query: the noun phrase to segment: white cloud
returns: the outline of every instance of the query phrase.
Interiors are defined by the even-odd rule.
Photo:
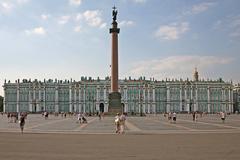
[[[240,15],[235,16],[231,17],[229,21],[231,22],[227,23],[228,25],[229,23],[230,33],[229,35],[232,37],[240,37]]]
[[[103,28],[105,28],[107,25],[107,23],[103,23],[98,27]]]
[[[80,21],[83,17],[84,16],[80,13],[78,13],[75,18],[76,21]]]
[[[230,35],[232,37],[240,37],[240,29],[239,28],[237,29],[228,35]]]
[[[11,1],[13,0],[9,1],[11,0],[2,0],[2,1],[0,0],[0,13],[6,14],[11,12],[11,11],[19,6],[19,5],[24,4],[28,2],[30,1],[28,0],[17,0]]]
[[[212,6],[216,4],[212,2],[203,2],[203,3],[196,5],[195,4],[192,8],[192,13],[197,14],[203,12],[207,10]]]
[[[154,60],[141,61],[134,64],[134,65],[127,74],[126,76],[131,75],[136,78],[144,75],[147,77],[154,77],[158,79],[165,79],[166,77],[170,78],[191,77],[193,69],[197,66],[198,68],[206,70],[212,68],[210,67],[228,64],[232,62],[233,60],[234,59],[225,57],[205,56],[192,56],[186,55],[184,56],[172,56],[161,59],[152,59]]]
[[[9,13],[13,8],[14,7],[12,3],[4,1],[2,2],[0,2],[0,11],[3,13]]]
[[[186,15],[198,14],[206,11],[211,7],[215,5],[217,3],[213,2],[202,2],[204,3],[197,4],[192,6],[191,9],[190,9],[186,11],[185,10],[183,14]]]
[[[119,26],[121,27],[125,27],[126,25],[126,27],[131,26],[135,24],[133,21],[128,21],[124,20],[124,21],[119,22]]]
[[[224,32],[225,32],[231,37],[236,37],[234,38],[240,37],[240,15],[231,15],[233,16],[228,16],[224,17],[220,20],[216,21],[213,25],[213,29],[216,30],[217,30],[223,33]]]
[[[64,24],[68,23],[69,19],[70,21],[71,16],[61,16],[58,21],[59,24]]]
[[[101,17],[101,12],[98,10],[88,10],[84,12],[83,15],[84,18],[89,26],[102,28],[106,26],[106,25],[103,21]]]
[[[28,3],[30,1],[28,0],[17,0],[17,3],[22,4]]]
[[[50,18],[50,14],[42,14],[41,17],[42,20],[46,20]]]
[[[148,0],[133,0],[134,2],[139,3],[144,3]]]
[[[81,32],[82,31],[82,27],[80,26],[76,26],[75,28],[74,26],[74,31],[77,32]]]
[[[81,5],[82,1],[83,0],[69,0],[69,4],[72,5],[78,6]]]
[[[24,32],[28,35],[33,35],[31,34],[38,35],[46,35],[46,30],[42,27],[37,27],[29,30],[27,30]]]
[[[170,40],[175,40],[179,39],[180,35],[181,35],[187,31],[189,30],[189,26],[188,22],[183,22],[179,24],[175,23],[173,24],[160,26],[158,30],[155,32],[155,36],[161,39]]]

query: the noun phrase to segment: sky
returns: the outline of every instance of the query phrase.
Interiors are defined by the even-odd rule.
[[[115,5],[118,11],[117,20],[120,28],[119,41],[119,78],[123,79],[130,76],[137,79],[141,76],[145,76],[148,79],[152,77],[158,80],[169,78],[184,79],[188,78],[192,79],[192,75],[195,67],[198,68],[200,79],[211,79],[215,80],[221,78],[225,81],[233,81],[235,84],[240,82],[239,66],[240,56],[240,0],[0,0],[0,85],[3,86],[4,78],[13,82],[17,79],[37,79],[41,80],[46,79],[72,79],[79,81],[82,76],[104,79],[106,76],[110,76],[111,52],[111,36],[109,32],[112,20],[112,7]],[[2,86],[0,89],[0,95],[4,95]]]

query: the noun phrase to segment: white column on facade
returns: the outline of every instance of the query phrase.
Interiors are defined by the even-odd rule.
[[[128,98],[127,89],[128,89],[126,85],[124,88],[124,93],[125,91],[124,96],[124,104],[125,108],[124,106],[124,112],[128,112]]]
[[[180,103],[179,110],[181,113],[182,109],[182,87],[180,85]]]
[[[34,111],[36,112],[37,105],[36,94],[36,88],[37,87],[33,86],[33,101],[34,99],[33,103]],[[36,107],[36,108],[35,109],[35,107]]]
[[[43,90],[44,88],[43,95],[43,103],[44,111],[46,111],[46,86],[44,84]]]
[[[99,86],[97,86],[96,95],[96,102],[98,103],[100,99],[100,90]]]
[[[86,110],[86,87],[84,86],[83,90],[84,88],[84,92],[82,93],[84,93],[83,98],[83,111],[85,114]]]
[[[146,88],[144,86],[143,93],[143,113],[146,113]]]
[[[191,109],[191,111],[195,111],[195,103],[193,97],[193,86],[191,86],[190,91],[190,100],[191,106],[188,107],[193,107]],[[190,112],[190,108],[189,109]]]
[[[228,106],[227,101],[227,95],[226,97],[227,88],[225,88],[224,91],[224,110],[226,113],[227,109],[227,104]]]
[[[124,86],[124,112],[128,112],[128,108],[127,95],[127,86]]]
[[[40,106],[39,102],[39,98],[38,100],[39,96],[38,98],[36,93],[39,93],[37,85],[34,90],[35,92],[35,96],[34,100],[35,98],[36,108],[36,112],[40,111],[39,110],[39,106]]]
[[[208,85],[207,89],[207,93],[208,101],[207,99],[208,103],[208,111],[210,114],[211,110],[210,108],[211,106],[210,102],[211,104],[210,99],[210,87]]]
[[[106,94],[107,96],[107,90],[105,85],[104,88],[104,103],[107,99],[106,96],[107,98]]]
[[[108,113],[109,104],[107,102],[104,106],[104,111],[107,111]]]
[[[138,113],[142,112],[140,111],[141,109],[141,89],[139,84],[138,89]]]
[[[233,107],[233,90],[231,88],[231,111],[229,112],[233,113],[234,112]]]
[[[231,106],[232,103],[231,98],[232,100],[231,95],[231,88],[229,86],[229,91],[228,104],[228,112],[231,112],[232,104]]]
[[[198,111],[198,87],[196,85],[195,96],[195,111]]]
[[[17,96],[16,107],[16,111],[19,112],[19,105],[20,95],[20,91],[19,82],[17,85]]]
[[[222,95],[221,99],[222,97],[221,101],[222,101],[221,107],[221,111],[226,111],[226,109],[224,103],[225,102],[224,95],[225,94],[224,91],[226,89],[222,88]]]
[[[39,96],[38,97],[39,101],[39,105],[37,109],[37,111],[41,111],[42,110],[41,107],[42,102],[41,97],[41,87],[39,86],[38,90],[39,88]]]
[[[72,87],[70,83],[69,90],[69,112],[72,112]]]
[[[100,88],[101,87],[97,86],[97,93],[96,97],[97,95],[96,100],[96,110],[99,111],[100,111],[100,106],[99,108],[100,102]]]
[[[155,87],[153,87],[153,92],[152,96],[154,96],[152,98],[153,102],[152,100],[153,104],[152,105],[153,109],[153,113],[156,113],[156,102],[155,91]]]
[[[170,112],[170,89],[168,85],[167,88],[167,106],[166,111],[169,112]]]
[[[31,91],[31,87],[29,87],[29,111],[32,112],[32,105],[33,107],[32,100]]]
[[[127,86],[125,86],[124,89],[124,100],[126,103],[128,98],[127,97]]]
[[[185,85],[184,90],[184,95],[185,99],[184,110],[189,112],[189,105],[187,95],[187,89]]]
[[[6,97],[7,99],[6,94],[7,96],[6,91],[6,86],[5,85],[7,84],[4,84],[4,94],[3,107],[3,112],[6,112]]]
[[[59,112],[59,93],[58,89],[60,88],[56,87],[55,88],[55,112]]]
[[[82,112],[82,106],[81,108],[82,104],[81,94],[82,92],[81,93],[81,88],[80,85],[78,89],[79,91],[79,103],[78,108],[79,106],[79,112]]]
[[[73,112],[76,112],[77,108],[77,88],[75,84],[74,91],[74,108]]]
[[[150,87],[149,85],[147,89],[148,91],[148,96],[147,105],[148,109],[147,107],[147,113],[150,113]]]

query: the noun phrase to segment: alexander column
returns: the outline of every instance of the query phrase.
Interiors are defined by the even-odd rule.
[[[112,14],[113,20],[112,24],[112,28],[110,28],[110,33],[112,36],[112,45],[111,64],[111,91],[109,94],[109,107],[108,112],[114,114],[118,112],[120,113],[122,112],[121,103],[121,95],[118,91],[118,35],[120,31],[120,30],[117,26],[118,24],[116,20],[117,20],[117,11],[115,5],[113,8]]]

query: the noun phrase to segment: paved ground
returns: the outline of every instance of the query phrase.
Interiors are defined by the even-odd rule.
[[[162,115],[153,115],[145,117],[127,117],[126,126],[126,134],[153,134],[186,133],[225,133],[240,133],[240,115],[233,115],[227,116],[225,123],[223,123],[218,115],[204,115],[203,117],[199,117],[197,122],[193,122],[191,115],[183,114],[185,115],[178,115],[177,122],[176,124],[170,122]],[[101,120],[98,119],[98,117],[87,117],[89,123],[85,124],[81,124],[77,123],[77,118],[74,116],[68,116],[64,118],[60,116],[56,117],[52,115],[46,120],[40,115],[28,115],[24,131],[26,133],[60,133],[83,134],[114,134],[114,117],[105,117]],[[19,123],[10,123],[6,116],[0,116],[0,132],[20,132]]]
[[[234,115],[228,116],[224,125],[220,120],[219,116],[215,115],[208,115],[198,119],[198,122],[193,122],[190,115],[178,115],[177,123],[175,124],[169,122],[161,115],[142,117],[128,117],[126,125],[126,134],[122,135],[114,135],[114,128],[113,117],[106,117],[101,121],[96,117],[88,117],[88,124],[82,124],[76,123],[76,117],[68,117],[66,118],[50,116],[47,121],[40,115],[29,115],[26,123],[24,135],[20,134],[19,124],[15,123],[8,123],[8,118],[0,116],[0,160],[23,160],[32,159],[36,160],[45,159],[59,160],[84,159],[111,160],[130,159],[137,160],[146,159],[157,160],[161,159],[168,160],[172,159],[183,160],[200,160],[204,159],[217,160],[240,160],[240,115]]]
[[[139,135],[128,134],[124,135],[101,134],[97,135],[81,134],[83,135],[75,134],[37,134],[27,133],[22,135],[15,133],[0,133],[0,159],[3,160],[61,160],[74,160],[78,159],[87,160],[152,160],[225,160],[240,160],[240,153],[239,149],[240,147],[239,134],[234,133],[200,134],[169,134]]]

